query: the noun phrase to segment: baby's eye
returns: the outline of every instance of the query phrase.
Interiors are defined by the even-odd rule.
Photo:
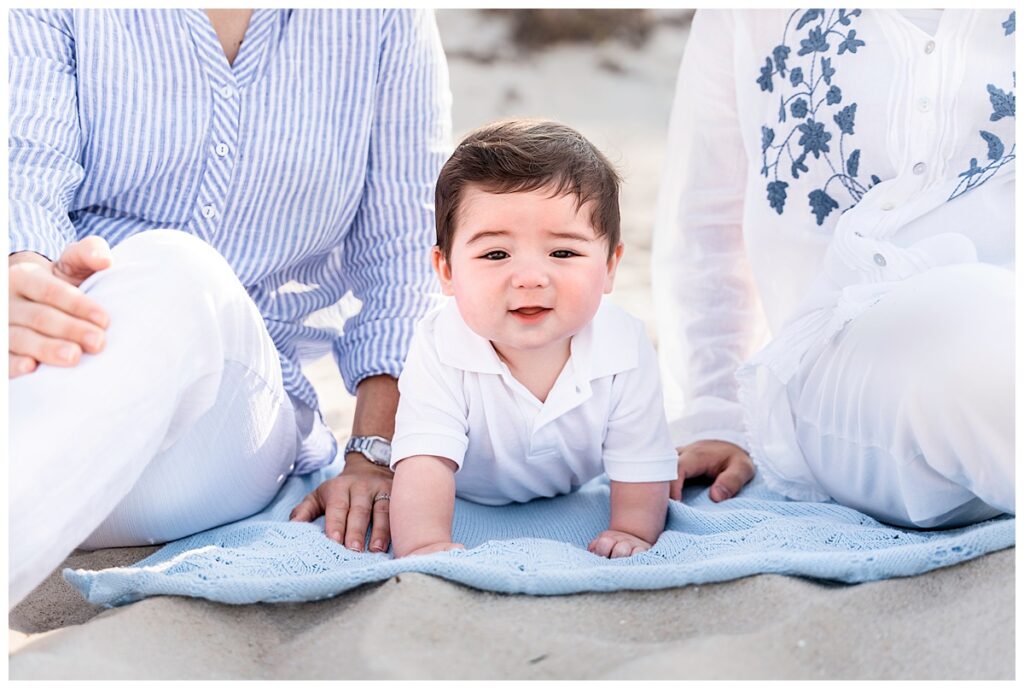
[[[552,252],[550,256],[561,259],[570,258],[574,256],[579,256],[580,254],[570,250],[557,250]]]
[[[481,257],[485,259],[494,261],[501,260],[509,257],[509,254],[507,252],[500,250],[494,250],[486,253]]]

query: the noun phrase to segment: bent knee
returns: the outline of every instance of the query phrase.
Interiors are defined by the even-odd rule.
[[[119,282],[113,277],[122,272],[121,280],[132,274],[132,286],[145,289],[149,286],[157,291],[173,293],[185,298],[189,294],[218,293],[242,288],[234,271],[228,262],[208,243],[184,231],[171,229],[157,229],[141,232],[126,239],[112,249],[113,264],[108,272],[111,280]],[[88,291],[90,283],[82,286]]]

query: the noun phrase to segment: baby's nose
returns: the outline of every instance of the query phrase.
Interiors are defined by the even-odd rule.
[[[547,287],[550,281],[546,272],[535,267],[529,266],[524,266],[515,272],[512,279],[513,287],[526,289],[533,288]]]

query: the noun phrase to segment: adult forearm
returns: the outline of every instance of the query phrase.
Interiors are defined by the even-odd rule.
[[[386,375],[378,375],[363,379],[357,387],[352,431],[352,435],[378,435],[389,439],[393,436],[395,418],[399,397],[397,379]]]
[[[426,455],[406,458],[396,466],[390,509],[390,515],[394,552],[397,557],[402,557],[427,546],[451,542],[451,534],[455,494],[455,463],[447,459]]]
[[[649,543],[654,543],[664,530],[669,497],[669,482],[629,483],[611,481],[611,510],[610,529],[631,534]]]

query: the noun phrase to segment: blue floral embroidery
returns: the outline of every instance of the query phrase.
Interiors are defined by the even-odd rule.
[[[1014,117],[1015,113],[1015,96],[1013,92],[1007,93],[992,84],[988,84],[987,88],[993,111],[990,117],[990,121],[997,121],[1004,117]]]
[[[831,85],[831,78],[835,73],[835,69],[831,67],[831,58],[822,58],[821,66],[822,68],[822,77],[827,85]]]
[[[774,181],[769,183],[767,189],[769,202],[772,208],[781,214],[786,198],[786,190],[788,183],[781,181]]]
[[[865,42],[856,38],[856,30],[851,29],[846,38],[839,46],[838,53],[840,55],[847,51],[847,50],[852,53],[856,53],[859,46],[865,45]]]
[[[826,34],[818,27],[814,27],[810,32],[807,39],[800,40],[801,48],[797,54],[801,56],[814,52],[824,52],[828,50],[830,46],[826,40]]]
[[[789,182],[779,178],[788,165],[789,176],[796,181],[802,173],[809,173],[809,159],[821,160],[831,173],[822,186],[808,193],[808,204],[818,226],[823,225],[825,218],[840,207],[836,192],[828,189],[835,184],[843,188],[854,206],[869,188],[880,181],[872,174],[869,182],[860,178],[861,150],[857,149],[846,155],[847,137],[853,135],[857,104],[849,103],[836,110],[843,101],[844,95],[839,85],[832,82],[837,70],[832,65],[830,36],[838,37],[834,54],[858,54],[858,49],[867,45],[854,28],[840,30],[836,27],[849,27],[862,11],[811,9],[794,11],[789,17],[780,43],[772,49],[756,81],[762,92],[774,93],[776,75],[780,91],[778,116],[779,132],[768,126],[761,126],[762,175],[768,179],[766,190],[769,206],[780,215],[785,211]],[[794,55],[790,44],[799,39],[799,48]],[[796,36],[790,34],[794,20]],[[838,129],[831,128],[833,121]]]
[[[810,119],[804,123],[797,126],[797,129],[802,132],[802,135],[797,143],[803,146],[805,153],[812,153],[817,160],[821,152],[827,153],[831,150],[827,142],[832,138],[831,134],[825,131],[823,122],[822,124]]]
[[[842,133],[851,135],[854,134],[854,126],[857,104],[854,103],[845,107],[833,116],[833,119],[839,127]]]
[[[851,176],[856,177],[858,172],[859,167],[860,149],[855,149],[850,155],[846,163],[847,173]]]
[[[819,189],[810,192],[809,199],[812,210],[817,219],[817,224],[821,225],[825,217],[834,209],[839,209],[839,204],[824,191]]]
[[[957,175],[961,179],[947,200],[951,200],[984,183],[1002,167],[1015,159],[1015,141],[1007,153],[1005,143],[995,134],[985,130],[979,130],[979,135],[987,147],[986,155],[988,162],[984,167],[980,166],[977,157],[972,157],[967,169]],[[1015,95],[1013,91],[1005,91],[991,83],[986,86],[992,111],[988,119],[994,123],[1004,118],[1015,118]],[[1015,10],[1001,25],[1004,30],[1004,37],[1013,34],[1015,30]]]

